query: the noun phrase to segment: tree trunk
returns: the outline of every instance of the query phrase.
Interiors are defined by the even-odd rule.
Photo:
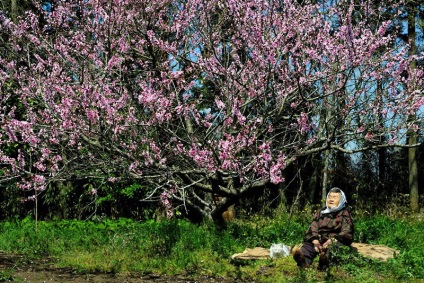
[[[316,196],[318,192],[320,185],[320,176],[319,172],[320,164],[316,164],[319,162],[314,162],[314,160],[311,161],[313,167],[313,171],[311,177],[311,179],[309,185],[310,190],[309,191],[309,202],[313,204],[316,199]]]
[[[410,202],[411,210],[414,214],[419,212],[419,203],[418,180],[418,176],[417,161],[416,154],[417,148],[413,147],[414,148],[409,148],[408,153],[409,175],[409,182],[410,198]],[[416,133],[413,133],[408,139],[408,143],[411,144],[415,144],[417,140]]]
[[[416,147],[412,147],[408,149],[409,180],[410,201],[411,211],[415,213],[419,212],[419,204],[418,181],[418,174],[416,153],[417,149]],[[408,11],[408,39],[410,46],[409,56],[417,55],[417,48],[415,42],[415,38],[416,34],[415,29],[415,9],[413,1],[409,1],[407,5]],[[409,130],[407,135],[408,139],[408,144],[412,145],[417,143],[417,133],[413,130]],[[415,68],[415,60],[412,60],[409,67],[412,72]],[[409,117],[410,121],[415,121],[415,116],[414,114]]]
[[[329,164],[330,154],[330,150],[326,150],[324,156],[324,166],[323,170],[322,189],[322,200],[326,201],[325,200],[327,195],[329,179],[328,175],[329,171]]]
[[[11,0],[11,13],[12,21],[16,23],[17,19],[17,0]]]
[[[387,157],[386,150],[385,148],[380,148],[377,150],[378,158],[378,168],[379,166],[378,175],[379,175],[378,190],[377,192],[380,194],[385,192],[385,185],[384,187],[386,176],[386,165],[387,167],[386,161]],[[379,80],[377,83],[377,97],[382,97],[383,88],[382,86],[382,82]],[[381,127],[384,127],[384,119],[380,113],[379,118],[380,122],[379,122]],[[385,142],[385,136],[380,136],[380,144],[384,144]]]

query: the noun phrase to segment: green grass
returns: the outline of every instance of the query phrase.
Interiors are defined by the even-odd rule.
[[[13,277],[13,271],[14,273],[13,269],[9,269],[5,270],[1,270],[0,273],[0,282],[10,282],[14,280]]]
[[[268,248],[273,243],[283,243],[290,246],[301,242],[308,223],[309,214],[305,213],[300,217],[289,220],[283,216],[276,219],[268,219],[256,217],[248,220],[231,222],[226,229],[220,229],[209,223],[197,225],[182,220],[137,222],[129,219],[93,221],[64,220],[38,223],[35,232],[35,222],[30,219],[0,223],[0,252],[14,254],[25,254],[31,258],[56,257],[58,267],[71,267],[75,272],[88,273],[95,272],[157,274],[196,276],[205,275],[238,279],[245,282],[419,282],[424,279],[424,224],[422,220],[410,218],[392,219],[382,215],[355,218],[355,241],[361,240],[368,243],[385,245],[401,250],[399,256],[386,262],[382,262],[362,257],[356,254],[346,253],[337,254],[330,272],[318,272],[315,267],[301,272],[291,257],[282,258],[274,260],[240,261],[230,261],[231,254],[242,252],[245,248],[262,247]],[[0,277],[7,277],[11,275],[3,272]]]

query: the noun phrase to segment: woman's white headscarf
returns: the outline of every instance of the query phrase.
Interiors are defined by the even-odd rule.
[[[330,193],[335,192],[338,190],[340,191],[341,197],[339,204],[337,207],[333,207],[331,208],[327,206],[325,207],[327,208],[321,211],[323,214],[328,213],[335,212],[339,211],[345,207],[346,203],[346,197],[344,192],[340,189],[336,187],[333,187],[328,193],[327,195],[326,204]]]

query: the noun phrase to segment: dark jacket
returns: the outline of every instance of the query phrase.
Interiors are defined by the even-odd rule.
[[[354,226],[352,218],[348,210],[345,208],[337,212],[328,213],[324,214],[320,211],[318,211],[314,214],[313,219],[306,233],[305,237],[305,241],[311,242],[317,238],[322,244],[330,238],[334,238],[342,244],[349,246],[353,242],[354,232]]]

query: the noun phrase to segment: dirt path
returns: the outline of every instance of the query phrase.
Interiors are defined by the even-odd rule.
[[[137,283],[151,283],[155,282],[160,283],[224,283],[237,282],[231,279],[203,277],[199,278],[169,277],[150,275],[142,275],[133,274],[129,275],[111,274],[82,274],[76,273],[69,269],[56,268],[53,260],[47,258],[35,261],[26,258],[20,255],[9,255],[0,253],[0,282],[16,282],[39,283],[46,283],[50,282],[59,283],[71,282],[76,283]]]

